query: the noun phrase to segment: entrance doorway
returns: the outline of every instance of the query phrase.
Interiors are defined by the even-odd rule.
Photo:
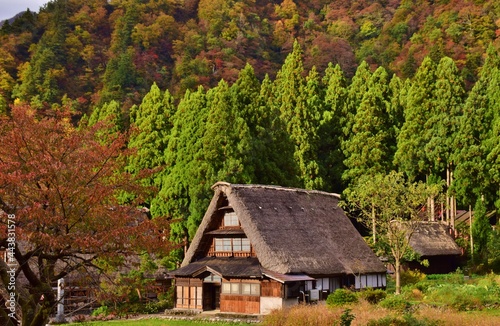
[[[220,309],[220,291],[221,287],[220,284],[212,283],[204,283],[203,286],[203,309],[204,311],[209,310],[215,310]]]

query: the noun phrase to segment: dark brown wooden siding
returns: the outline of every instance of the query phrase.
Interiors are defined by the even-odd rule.
[[[221,294],[220,311],[223,312],[241,313],[248,314],[260,314],[260,297],[258,296],[232,295],[228,294]]]
[[[261,282],[261,296],[266,297],[283,297],[282,290],[282,284],[276,281],[272,280],[266,280]]]

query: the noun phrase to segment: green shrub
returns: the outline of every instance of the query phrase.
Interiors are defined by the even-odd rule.
[[[172,303],[166,300],[161,300],[159,301],[155,301],[146,303],[141,310],[142,310],[142,313],[151,314],[152,314],[164,311],[167,309],[169,309],[173,308]]]
[[[91,315],[93,316],[97,316],[101,315],[106,316],[110,314],[110,311],[108,307],[106,306],[101,306],[92,311]]]
[[[415,284],[422,281],[426,279],[426,274],[423,273],[417,270],[409,270],[407,271],[402,271],[401,274],[401,284],[404,285]]]
[[[380,302],[382,300],[386,298],[387,294],[384,290],[379,289],[367,288],[359,293],[359,296],[368,302],[372,304],[376,304]]]
[[[345,309],[342,313],[340,317],[340,326],[350,326],[352,322],[355,318],[355,316],[356,315],[352,314],[351,309]]]
[[[498,297],[500,296],[500,288],[494,278],[483,278],[476,284],[439,284],[429,288],[426,295],[425,301],[432,304],[438,302],[442,305],[460,311],[480,310],[491,307],[499,307]]]
[[[358,301],[357,297],[355,293],[347,289],[337,289],[327,297],[326,303],[330,306],[340,306],[346,304],[352,303],[356,303]]]
[[[400,311],[407,311],[411,306],[410,302],[408,302],[405,298],[400,295],[389,295],[379,303],[381,307],[382,307],[393,310]]]

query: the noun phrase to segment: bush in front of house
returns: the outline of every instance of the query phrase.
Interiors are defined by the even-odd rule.
[[[411,303],[405,299],[402,295],[388,295],[385,299],[381,300],[379,304],[381,307],[402,312],[408,311],[411,307]]]
[[[422,271],[414,270],[408,270],[406,271],[402,271],[401,274],[401,283],[404,287],[404,285],[416,284],[425,280],[426,278],[426,274],[421,272]]]
[[[353,291],[346,289],[338,289],[333,292],[334,293],[329,294],[327,298],[326,303],[328,306],[339,306],[347,304],[354,303],[358,302],[358,299],[356,295]]]
[[[363,290],[359,293],[359,297],[365,300],[371,304],[376,304],[380,302],[381,300],[385,299],[387,295],[386,291],[379,289],[368,288]]]

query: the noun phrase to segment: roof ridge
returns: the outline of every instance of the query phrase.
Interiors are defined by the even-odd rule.
[[[309,190],[300,188],[292,187],[287,187],[276,185],[251,184],[234,184],[222,181],[218,181],[210,188],[214,189],[220,186],[227,186],[233,188],[255,188],[266,189],[286,191],[297,192],[317,194],[332,196],[337,198],[341,198],[340,194],[334,193],[318,190]]]

